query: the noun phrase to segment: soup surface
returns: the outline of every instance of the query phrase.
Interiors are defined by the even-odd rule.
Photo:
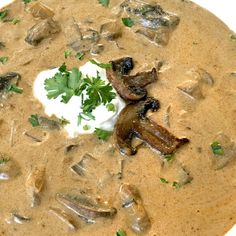
[[[156,0],[148,5],[133,1],[111,0],[108,7],[102,5],[96,0],[43,0],[47,10],[33,10],[36,2],[26,4],[19,0],[1,10],[8,9],[8,14],[0,22],[0,120],[0,235],[48,235],[115,235],[120,228],[129,236],[134,235],[139,231],[143,234],[152,236],[163,235],[167,236],[180,235],[224,235],[236,222],[236,64],[236,37],[223,23],[210,13],[191,2],[183,0]],[[134,66],[131,74],[149,71],[154,67],[158,73],[158,79],[146,87],[148,96],[159,100],[160,108],[155,112],[149,111],[145,119],[159,125],[177,137],[187,137],[189,142],[169,153],[160,150],[138,134],[133,140],[131,145],[138,146],[136,155],[121,155],[122,150],[117,145],[117,129],[107,141],[98,139],[95,134],[84,134],[72,139],[68,137],[60,122],[60,129],[52,129],[48,127],[33,126],[28,117],[35,115],[59,122],[57,117],[46,117],[42,104],[33,96],[33,85],[38,74],[42,71],[61,66],[65,62],[69,71],[74,67],[78,68],[93,58],[104,63],[124,57],[132,57]],[[88,213],[88,217],[81,216],[75,208],[80,200],[78,196],[82,196],[95,202],[84,214]],[[22,78],[15,85],[6,85],[6,74],[10,72],[17,72]],[[50,27],[35,36],[32,27],[44,22]],[[84,33],[90,32],[89,36],[84,36],[77,48],[73,43],[82,35],[75,33],[74,24]],[[130,192],[131,202],[125,203],[121,193],[127,187]],[[137,106],[141,102],[134,101],[131,106]],[[112,21],[116,26],[106,25]],[[153,9],[158,4],[162,7]],[[136,8],[142,11],[137,13]],[[23,92],[16,89],[22,88]]]

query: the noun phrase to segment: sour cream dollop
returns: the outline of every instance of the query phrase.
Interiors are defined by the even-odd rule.
[[[114,89],[116,96],[111,102],[115,107],[115,111],[108,111],[106,105],[101,105],[97,107],[93,110],[92,114],[95,118],[95,120],[89,120],[89,121],[82,119],[80,124],[78,124],[78,116],[82,111],[81,107],[82,103],[82,96],[73,96],[67,104],[61,102],[61,95],[55,99],[47,99],[47,92],[45,89],[44,83],[46,79],[51,78],[58,72],[58,68],[54,68],[56,69],[46,70],[39,73],[34,83],[33,87],[33,91],[34,95],[44,107],[46,113],[49,117],[53,115],[60,119],[64,118],[70,123],[64,126],[64,127],[67,132],[69,137],[74,138],[81,134],[87,134],[95,132],[95,128],[99,128],[105,130],[112,131],[113,129],[119,114],[124,107],[125,103],[118,95]],[[89,61],[78,69],[81,71],[83,77],[87,76],[92,77],[96,77],[98,72],[102,80],[104,80],[107,84],[108,82],[106,74],[106,70],[95,65],[90,62]]]

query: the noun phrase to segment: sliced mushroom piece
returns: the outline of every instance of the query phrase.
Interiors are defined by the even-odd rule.
[[[185,168],[178,160],[174,159],[173,159],[169,161],[168,160],[164,160],[161,171],[161,176],[163,177],[170,182],[174,183],[174,182],[178,183],[179,188],[180,187],[189,183],[193,180],[193,179]]]
[[[31,221],[31,218],[26,216],[21,215],[15,212],[11,213],[11,214],[10,218],[5,221],[9,224],[17,223],[18,224],[23,224],[28,222]]]
[[[0,153],[0,181],[5,181],[13,179],[18,175],[20,174],[20,168],[16,162],[10,157],[6,154],[2,153]]]
[[[42,20],[31,28],[29,30],[25,39],[25,41],[31,45],[36,46],[44,39],[48,38],[54,34],[59,33],[60,31],[60,27],[57,22],[50,18],[49,18]]]
[[[215,136],[214,140],[220,144],[223,152],[222,151],[222,155],[216,155],[212,152],[211,156],[212,164],[213,168],[216,170],[222,169],[230,163],[231,163],[236,160],[236,144],[230,137],[223,133],[220,133]]]
[[[100,44],[95,44],[97,45],[93,45],[90,51],[90,54],[94,56],[98,55],[99,54],[104,51],[104,45]]]
[[[71,152],[79,147],[80,146],[76,144],[72,144],[67,146],[66,146],[64,150],[64,153],[67,154]]]
[[[81,176],[84,176],[91,177],[91,175],[95,174],[95,170],[98,165],[97,160],[91,155],[87,153],[82,157],[81,161],[71,166],[71,170],[77,174]],[[90,170],[93,169],[94,171],[94,173]],[[93,173],[90,173],[91,172]]]
[[[31,13],[33,17],[38,18],[45,19],[50,18],[54,16],[54,12],[47,6],[41,2],[34,2],[36,3],[31,3],[28,9],[26,10]]]
[[[134,101],[140,100],[146,96],[147,95],[147,91],[145,88],[145,86],[157,80],[157,72],[155,68],[154,67],[151,71],[138,73],[135,75],[128,75],[129,71],[133,69],[133,63],[132,58],[122,58],[115,61],[112,61],[112,68],[107,69],[107,75],[108,79],[119,94],[122,98],[129,101],[129,100]]]
[[[45,174],[46,170],[44,166],[38,166],[40,167],[36,167],[31,171],[26,180],[25,187],[26,185],[26,191],[31,200],[31,207],[35,207],[39,205],[41,201],[40,194],[42,191],[45,184]]]
[[[59,130],[60,128],[60,126],[58,122],[57,121],[51,120],[45,117],[39,116],[38,117],[39,126],[44,129],[55,130]]]
[[[171,33],[176,27],[180,23],[180,19],[177,15],[163,10],[161,6],[157,4],[148,4],[144,2],[137,0],[125,0],[120,6],[125,13],[125,14],[132,18],[136,26],[131,28],[135,30],[135,32],[140,34],[144,36],[152,42],[158,45],[164,46],[168,43]]]
[[[76,225],[75,221],[72,216],[59,208],[51,207],[50,206],[49,212],[56,216],[58,218],[68,226],[70,230],[75,231],[78,229],[77,224]]]
[[[71,196],[67,194],[63,194],[59,193],[55,195],[58,202],[59,202],[75,213],[84,220],[89,223],[95,223],[96,218],[103,217],[107,217],[109,218],[114,216],[117,212],[115,208],[99,203],[90,197],[86,195],[82,195]]]
[[[151,222],[143,204],[143,202],[139,192],[136,186],[128,184],[122,184],[120,188],[120,189],[119,193],[122,205],[125,210],[127,215],[127,219],[129,227],[136,233],[138,234],[147,233],[148,231],[151,227]]]
[[[168,130],[145,117],[148,110],[157,111],[159,107],[159,103],[156,99],[152,98],[148,98],[146,99],[134,104],[129,104],[123,109],[118,118],[115,131],[117,145],[121,153],[127,155],[132,155],[136,154],[137,150],[136,148],[132,146],[132,140],[135,135],[147,143],[152,147],[157,150],[163,154],[170,154],[174,152],[177,148],[190,141],[186,138],[178,138],[171,134]]]
[[[5,74],[0,75],[0,93],[5,91],[9,86],[9,85],[13,84],[17,85],[20,79],[21,79],[21,75],[18,73],[14,72],[10,72]]]
[[[109,41],[113,41],[122,36],[122,34],[121,25],[116,21],[110,21],[112,22],[103,23],[105,24],[101,25],[100,32],[102,37]]]
[[[184,82],[177,86],[178,89],[183,93],[189,97],[193,99],[200,100],[198,99],[203,99],[204,97],[200,88],[199,83],[198,81],[188,80]]]

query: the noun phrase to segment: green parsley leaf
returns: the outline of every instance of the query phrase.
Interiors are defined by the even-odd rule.
[[[117,111],[116,110],[116,108],[114,104],[112,103],[110,103],[106,105],[107,110],[113,112]]]
[[[91,114],[93,113],[87,112],[81,112],[80,114],[79,112],[78,118],[78,122],[77,120],[78,125],[80,125],[82,121],[83,120],[90,121],[91,120],[95,120],[95,117]]]
[[[9,86],[7,90],[8,92],[12,92],[22,94],[23,93],[23,89],[13,84]]]
[[[110,0],[98,0],[98,1],[102,6],[107,7],[108,7],[109,3]]]
[[[64,53],[64,55],[65,59],[66,59],[72,56],[72,51],[68,50],[67,49]]]
[[[95,128],[95,132],[94,132],[97,136],[98,138],[103,140],[107,141],[112,134],[112,132],[110,131],[104,130],[99,128]]]
[[[13,18],[11,22],[14,26],[15,25],[19,23],[21,21],[19,19],[15,18]]]
[[[5,57],[0,57],[0,63],[5,64],[7,63],[5,62],[7,62],[9,58],[4,56]]]
[[[8,10],[4,10],[0,12],[0,21],[2,21],[8,14]]]
[[[173,160],[174,156],[173,154],[167,154],[164,156],[164,160],[166,160],[168,162],[172,160]]]
[[[160,181],[163,183],[168,184],[169,182],[164,178],[160,178]]]
[[[127,236],[126,232],[122,229],[120,229],[116,232],[116,236]]]
[[[127,18],[122,18],[122,21],[124,25],[128,27],[132,27],[134,25],[134,21],[129,17]]]
[[[27,4],[33,1],[37,1],[35,0],[23,0],[21,1],[25,4]]]
[[[10,161],[10,159],[6,157],[3,156],[0,160],[0,165],[4,165]]]
[[[90,62],[95,65],[96,65],[101,68],[105,69],[110,68],[112,68],[112,64],[110,63],[99,63],[93,59],[90,59]]]
[[[88,125],[84,125],[83,128],[85,131],[89,130],[91,127]]]
[[[79,61],[80,59],[80,61],[84,59],[85,54],[80,52],[78,52],[75,56]]]
[[[116,95],[113,91],[113,89],[111,85],[110,84],[106,84],[105,81],[101,80],[101,79],[98,73],[97,72],[97,77],[91,77],[91,78],[87,76],[84,80],[84,83],[86,87],[86,93],[88,96],[88,97],[84,102],[82,106],[83,111],[86,112],[90,112],[96,108],[98,106],[102,104],[104,104],[104,105],[111,102],[116,96]]]
[[[31,115],[28,120],[31,124],[33,127],[39,126],[40,124],[39,123],[38,116],[36,113],[35,115]]]
[[[223,149],[222,148],[220,143],[216,141],[212,143],[211,146],[213,154],[218,155],[223,155],[224,153]]]
[[[172,184],[172,188],[173,187],[177,189],[178,189],[182,186],[177,182],[175,180]]]
[[[69,121],[63,117],[62,116],[59,120],[59,122],[62,126],[66,126],[64,125],[70,124],[70,121]]]

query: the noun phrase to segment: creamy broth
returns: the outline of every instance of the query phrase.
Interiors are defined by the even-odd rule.
[[[230,38],[231,32],[223,23],[210,13],[191,2],[178,0],[160,0],[156,1],[166,11],[174,13],[179,16],[180,22],[171,33],[168,45],[158,46],[122,24],[122,35],[114,43],[101,39],[100,43],[104,45],[104,51],[94,58],[103,63],[126,56],[133,57],[135,67],[132,73],[150,70],[161,60],[164,64],[160,69],[157,81],[147,86],[148,95],[160,100],[160,109],[156,112],[148,114],[150,119],[161,125],[178,137],[187,137],[191,142],[178,149],[174,155],[175,159],[191,176],[192,181],[178,188],[174,188],[171,183],[177,179],[168,170],[171,166],[163,167],[162,155],[148,146],[141,147],[136,155],[130,157],[121,155],[115,145],[115,137],[111,137],[107,142],[99,140],[93,135],[82,135],[74,139],[69,139],[65,131],[50,131],[32,127],[28,119],[33,113],[45,116],[43,106],[33,97],[33,84],[36,77],[41,71],[60,66],[64,61],[69,68],[83,66],[92,56],[87,55],[81,61],[73,57],[64,59],[64,51],[68,50],[66,37],[63,29],[67,21],[73,17],[75,21],[89,28],[99,31],[101,25],[113,18],[121,22],[121,18],[115,15],[113,9],[123,1],[111,0],[108,8],[100,6],[97,0],[77,0],[61,1],[43,0],[42,2],[51,8],[55,14],[54,18],[60,25],[62,31],[33,46],[24,41],[28,30],[38,21],[25,8],[24,4],[19,0],[8,6],[10,16],[20,19],[19,23],[15,25],[8,22],[0,23],[0,40],[7,46],[0,50],[0,56],[9,56],[8,62],[0,67],[0,75],[14,71],[21,75],[19,86],[23,88],[23,94],[13,94],[0,101],[0,153],[6,153],[17,163],[20,174],[8,181],[0,181],[0,235],[84,235],[114,235],[118,229],[124,229],[128,236],[136,235],[127,224],[126,213],[121,204],[118,191],[122,183],[131,183],[139,189],[142,200],[151,222],[151,227],[145,235],[155,236],[160,235],[224,235],[236,222],[236,167],[234,159],[225,166],[217,170],[212,163],[213,154],[210,145],[220,131],[236,142],[236,41]],[[55,194],[63,191],[70,192],[71,189],[91,191],[117,209],[117,214],[111,219],[98,218],[94,224],[87,224],[55,200]],[[31,208],[26,186],[26,180],[31,170],[38,166],[45,166],[45,184],[41,193],[41,205]],[[89,153],[98,160],[96,175],[92,179],[85,179],[73,173],[70,168],[73,164],[79,162],[85,153]],[[197,94],[190,98],[183,93],[184,82],[200,77],[199,67],[207,72],[214,81],[211,85],[203,84],[201,88],[201,95]],[[79,228],[76,232],[70,232],[67,225],[49,212],[49,207],[57,207],[64,210],[73,216]],[[32,220],[19,224],[15,223],[9,224],[5,221],[10,218],[13,211],[25,216],[29,216]],[[23,133],[37,132],[45,132],[44,142],[35,143]],[[118,176],[121,160],[124,160],[123,178],[119,180]],[[79,146],[67,154],[63,150],[72,143]],[[169,106],[169,128],[166,124],[166,113]],[[172,182],[168,184],[160,182],[160,177]],[[97,185],[96,178],[100,178],[101,184]]]

